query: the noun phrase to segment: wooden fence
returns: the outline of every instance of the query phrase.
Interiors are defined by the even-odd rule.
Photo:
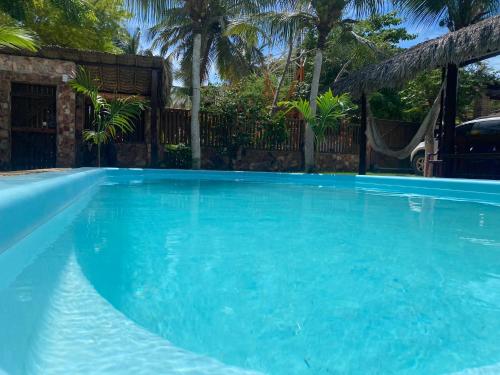
[[[250,149],[263,150],[294,151],[301,151],[304,143],[304,124],[302,120],[290,118],[286,120],[286,137],[281,139],[257,124],[239,124],[226,117],[202,112],[200,116],[200,141],[202,147],[228,147],[235,141]],[[179,109],[167,109],[163,111],[160,129],[160,144],[190,144],[190,111]],[[355,154],[359,152],[358,137],[359,127],[347,124],[343,124],[340,128],[335,130],[331,129],[327,131],[325,139],[318,147],[319,153]]]
[[[416,123],[382,119],[376,119],[378,129],[385,142],[390,149],[398,150],[407,146],[416,133],[420,125]],[[370,162],[370,169],[375,171],[382,170],[391,169],[403,171],[411,170],[409,159],[402,160],[392,157],[388,157],[371,149],[368,158]]]

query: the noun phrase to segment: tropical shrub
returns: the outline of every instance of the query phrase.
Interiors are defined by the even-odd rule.
[[[115,99],[108,101],[99,93],[100,89],[99,82],[91,78],[89,73],[84,68],[80,68],[69,84],[74,91],[87,97],[91,102],[93,112],[91,118],[91,128],[83,130],[83,136],[84,140],[97,145],[97,163],[99,168],[101,165],[101,145],[107,143],[116,137],[118,129],[122,133],[131,133],[134,129],[134,120],[139,118],[142,112],[146,107],[146,103],[142,100],[134,96]]]
[[[188,169],[192,168],[191,167],[191,148],[183,143],[178,144],[166,144],[164,148],[164,159],[161,167],[169,168]]]
[[[334,96],[332,91],[329,90],[316,98],[316,114],[312,109],[309,100],[301,99],[294,101],[281,103],[288,108],[288,111],[297,110],[303,117],[305,121],[309,123],[313,130],[317,143],[324,140],[327,129],[338,129],[342,119],[345,119],[348,115],[355,107],[351,100],[349,95],[345,94]]]
[[[267,143],[280,143],[288,138],[284,114],[279,112],[275,114],[271,113],[270,108],[272,101],[272,95],[268,95],[268,89],[265,78],[253,75],[231,85],[208,86],[203,89],[201,111],[218,116],[222,119],[217,125],[226,128],[229,135],[229,144],[219,152],[233,159],[242,148],[260,139]]]

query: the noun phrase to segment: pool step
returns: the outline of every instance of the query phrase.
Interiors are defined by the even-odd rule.
[[[99,295],[83,274],[73,253],[61,273],[61,278],[54,292],[47,312],[44,317],[30,354],[30,359],[27,365],[27,374],[131,374],[138,375],[143,374],[256,375],[260,373],[226,365],[214,359],[187,351],[176,347],[166,340],[138,326],[114,308]]]

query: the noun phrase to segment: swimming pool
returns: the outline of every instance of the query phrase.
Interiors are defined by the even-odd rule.
[[[5,229],[0,235],[0,327],[0,373],[23,374],[387,374],[395,373],[426,374],[500,372],[500,184],[495,182],[342,176],[297,175],[262,173],[123,170],[100,170],[0,180],[0,217]]]

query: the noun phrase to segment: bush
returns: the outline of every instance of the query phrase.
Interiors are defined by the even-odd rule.
[[[166,168],[190,169],[192,160],[191,155],[191,149],[188,145],[182,144],[169,144],[165,145],[164,150],[164,158],[162,166]]]
[[[253,75],[231,85],[209,86],[203,88],[201,111],[221,116],[226,120],[221,122],[220,126],[229,127],[231,136],[228,145],[218,152],[233,159],[240,149],[262,139],[267,143],[275,144],[285,141],[288,136],[284,115],[280,114],[271,115],[272,95],[269,95],[270,89],[264,77]]]

